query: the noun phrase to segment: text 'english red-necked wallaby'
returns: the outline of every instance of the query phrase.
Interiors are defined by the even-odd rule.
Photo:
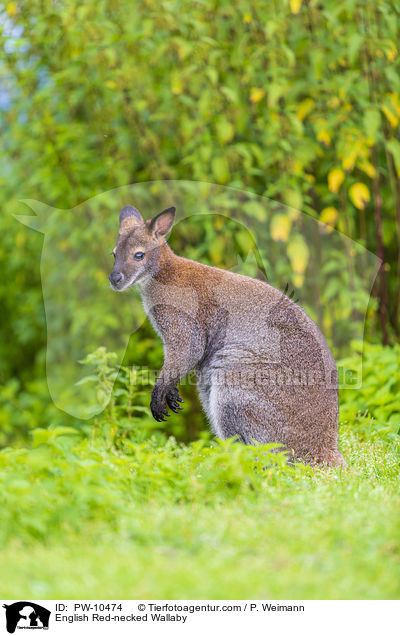
[[[165,238],[172,226],[176,208],[168,208],[150,220],[144,221],[137,209],[128,205],[120,212],[120,227],[113,270],[110,276],[111,286],[115,291],[122,291],[134,284],[138,286],[145,310],[164,345],[164,363],[152,392],[151,411],[157,421],[163,420],[168,408],[177,413],[182,401],[176,386],[190,370],[196,370],[199,396],[214,433],[222,439],[235,436],[244,443],[281,443],[297,458],[308,462],[337,466],[344,462],[337,446],[338,430],[338,381],[334,359],[320,331],[300,306],[280,291],[265,282],[193,261],[176,255],[167,244]]]

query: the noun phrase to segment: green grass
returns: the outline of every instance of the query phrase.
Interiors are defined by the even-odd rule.
[[[37,431],[32,449],[4,449],[0,454],[1,516],[0,598],[180,598],[371,599],[400,597],[400,515],[399,474],[400,445],[397,439],[377,438],[368,442],[348,423],[341,434],[341,449],[350,464],[347,470],[324,470],[287,467],[283,456],[234,443],[199,442],[183,447],[157,434],[149,440],[124,442],[119,450],[113,448],[106,431],[96,433],[91,440],[81,439],[68,430]]]
[[[99,421],[84,433],[71,428],[52,426],[35,430],[30,446],[7,448],[0,452],[0,597],[9,598],[207,599],[263,598],[284,599],[372,599],[399,598],[400,592],[400,435],[400,387],[399,348],[365,344],[362,388],[341,392],[340,446],[349,468],[324,470],[297,465],[288,467],[284,453],[273,453],[269,447],[247,447],[232,441],[216,442],[208,437],[188,445],[178,444],[174,438],[154,430],[155,423],[143,402],[149,393],[133,380],[129,370],[123,369],[114,387],[110,403]],[[101,348],[90,357],[98,370],[87,378],[110,393],[116,373],[110,364],[113,356]],[[362,361],[355,343],[355,353],[341,364],[356,371]]]

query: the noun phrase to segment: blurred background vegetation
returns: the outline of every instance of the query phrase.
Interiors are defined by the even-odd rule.
[[[127,184],[164,179],[206,181],[250,191],[321,220],[328,235],[334,227],[379,256],[383,263],[372,292],[365,328],[369,342],[394,345],[400,337],[400,144],[399,3],[386,0],[243,2],[236,6],[226,0],[204,2],[104,0],[92,3],[39,0],[20,0],[2,5],[0,23],[2,53],[0,68],[1,147],[0,151],[1,243],[0,326],[0,445],[24,440],[27,432],[39,425],[79,424],[52,405],[45,377],[46,329],[40,272],[43,235],[19,225],[11,215],[29,213],[20,199],[37,199],[57,208],[70,209],[100,193]],[[229,240],[236,241],[235,249],[246,251],[243,242],[221,235],[221,225],[213,219],[174,236],[176,252],[220,266],[226,265],[221,255]],[[302,263],[289,282],[301,298],[312,256],[301,244],[294,219],[281,217],[267,229],[284,247],[291,263]],[[163,351],[148,322],[143,324],[131,343],[129,362],[160,366]],[[325,308],[338,307],[336,299],[342,293],[340,323],[342,331],[352,327],[352,311],[346,311],[346,295],[354,292],[346,261],[331,273],[333,292],[323,300]],[[186,387],[186,418],[172,418],[169,430],[185,441],[196,438],[205,423],[192,388]],[[96,218],[93,209],[87,208],[88,224]],[[387,378],[389,395],[393,388],[393,376]],[[258,215],[256,206],[246,212]],[[84,322],[84,306],[78,317]]]

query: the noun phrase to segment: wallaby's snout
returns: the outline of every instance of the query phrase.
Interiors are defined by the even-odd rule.
[[[124,276],[121,272],[115,271],[113,270],[109,277],[109,279],[113,288],[116,289],[123,284],[124,280]]]

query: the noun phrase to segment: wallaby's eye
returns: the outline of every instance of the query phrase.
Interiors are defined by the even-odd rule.
[[[137,261],[143,260],[143,259],[145,255],[143,252],[136,252],[134,255],[134,259]]]

